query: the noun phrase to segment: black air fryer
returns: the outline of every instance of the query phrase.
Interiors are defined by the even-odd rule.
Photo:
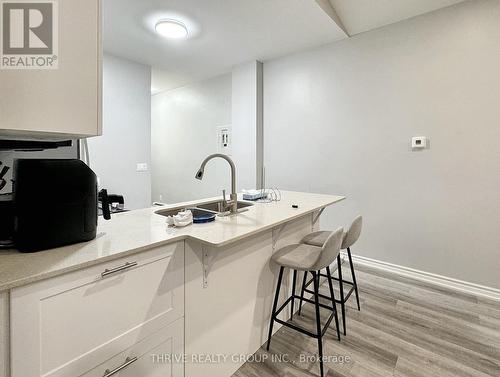
[[[96,237],[97,225],[97,178],[94,172],[84,163],[77,159],[64,160],[60,159],[19,159],[14,162],[13,180],[14,224],[14,240],[15,248],[23,252],[33,252],[91,240]]]
[[[0,194],[0,249],[5,248],[11,248],[13,245],[13,240],[12,240],[14,229],[14,212],[13,205],[12,194]]]

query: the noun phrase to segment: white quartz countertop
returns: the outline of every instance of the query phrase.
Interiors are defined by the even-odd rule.
[[[166,226],[166,218],[154,212],[170,208],[194,206],[196,204],[211,202],[220,199],[219,197],[138,210],[113,215],[109,222],[100,218],[96,240],[35,253],[24,254],[14,250],[0,251],[0,291],[23,285],[108,261],[165,244],[186,239],[191,239],[215,247],[224,246],[311,213],[345,199],[340,196],[283,191],[279,202],[263,203],[256,203],[245,212],[225,217],[217,217],[214,222],[203,224],[193,224],[183,228],[171,228]],[[298,205],[297,209],[291,208],[294,204]]]

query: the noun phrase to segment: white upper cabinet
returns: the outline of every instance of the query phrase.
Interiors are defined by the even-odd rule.
[[[101,0],[42,0],[42,2],[14,3],[16,2],[1,2],[0,73],[0,138],[9,136],[58,138],[95,136],[101,134],[101,67],[102,63],[101,42]]]

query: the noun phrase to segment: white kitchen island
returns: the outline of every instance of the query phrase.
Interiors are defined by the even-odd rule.
[[[231,376],[245,360],[245,355],[251,355],[265,342],[275,284],[276,268],[269,263],[273,251],[280,246],[298,241],[318,225],[317,218],[322,209],[345,198],[337,196],[290,192],[283,192],[281,202],[256,203],[245,212],[226,217],[217,217],[214,223],[194,224],[184,228],[167,228],[165,218],[156,214],[158,207],[115,215],[110,222],[100,221],[97,239],[92,241],[33,254],[23,254],[13,251],[0,252],[0,313],[6,313],[0,319],[0,377],[49,377],[99,376],[125,365],[119,376],[160,376]],[[183,361],[171,363],[167,356],[172,353],[185,354]],[[168,207],[187,207],[219,198],[176,204]]]

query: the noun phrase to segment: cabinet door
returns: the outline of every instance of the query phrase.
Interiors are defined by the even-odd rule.
[[[175,322],[135,345],[80,377],[101,377],[105,376],[124,377],[184,377],[183,348],[184,348],[183,335],[184,320],[180,319]]]
[[[101,131],[101,40],[100,31],[101,27],[100,0],[58,0],[57,5],[58,35],[57,69],[0,69],[0,136],[14,135],[19,136],[60,138],[71,136],[83,137],[99,135]]]
[[[79,271],[12,290],[11,295],[11,377],[72,377],[80,375],[147,337],[184,315],[184,242],[178,242]]]

